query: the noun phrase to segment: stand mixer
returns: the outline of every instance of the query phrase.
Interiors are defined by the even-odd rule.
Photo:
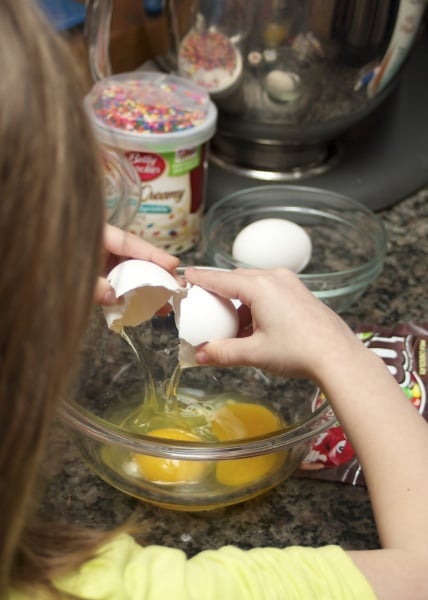
[[[242,0],[190,1],[185,22],[177,17],[178,1],[169,0],[164,8],[169,30],[170,48],[165,55],[156,59],[156,68],[189,78],[208,89],[219,110],[217,132],[212,142],[210,160],[215,165],[238,174],[264,181],[292,180],[320,174],[332,168],[338,157],[336,141],[343,133],[364,120],[383,104],[394,88],[413,48],[426,6],[425,0],[356,0],[352,2],[341,0],[259,0],[249,3]],[[87,25],[90,67],[95,80],[111,73],[109,57],[109,27],[114,0],[87,0],[88,16]]]

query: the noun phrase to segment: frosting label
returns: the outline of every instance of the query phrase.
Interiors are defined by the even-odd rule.
[[[194,246],[199,238],[203,207],[204,145],[162,153],[132,151],[126,152],[126,156],[138,173],[142,183],[142,200],[137,214],[129,230],[150,242],[167,250],[172,253],[179,254]]]

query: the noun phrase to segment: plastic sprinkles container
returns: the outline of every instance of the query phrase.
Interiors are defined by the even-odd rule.
[[[217,111],[207,92],[183,78],[156,72],[141,71],[113,76],[97,82],[85,98],[85,106],[95,127],[95,132],[101,144],[123,154],[133,166],[141,179],[141,201],[137,213],[128,229],[154,244],[175,254],[179,254],[193,247],[199,239],[204,205],[208,142],[215,132]]]

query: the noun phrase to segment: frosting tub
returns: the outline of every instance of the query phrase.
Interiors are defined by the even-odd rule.
[[[85,106],[94,125],[97,137],[103,145],[121,153],[132,165],[137,172],[141,181],[141,202],[137,213],[128,229],[154,244],[175,254],[179,254],[193,247],[199,239],[205,192],[205,178],[207,163],[207,144],[215,132],[217,111],[207,92],[183,78],[155,72],[134,72],[110,77],[97,82],[85,99]]]

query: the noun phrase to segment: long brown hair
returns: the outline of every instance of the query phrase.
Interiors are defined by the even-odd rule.
[[[49,426],[68,381],[68,376],[89,316],[96,277],[101,263],[103,215],[102,178],[98,158],[98,150],[81,105],[83,89],[68,49],[50,27],[33,2],[26,0],[1,0],[0,7],[0,318],[0,598],[5,595],[10,585],[26,582],[34,584],[48,580],[51,566],[64,564],[58,557],[58,542],[30,523],[36,474],[42,455]],[[80,542],[71,535],[69,539],[71,552],[77,555]]]

